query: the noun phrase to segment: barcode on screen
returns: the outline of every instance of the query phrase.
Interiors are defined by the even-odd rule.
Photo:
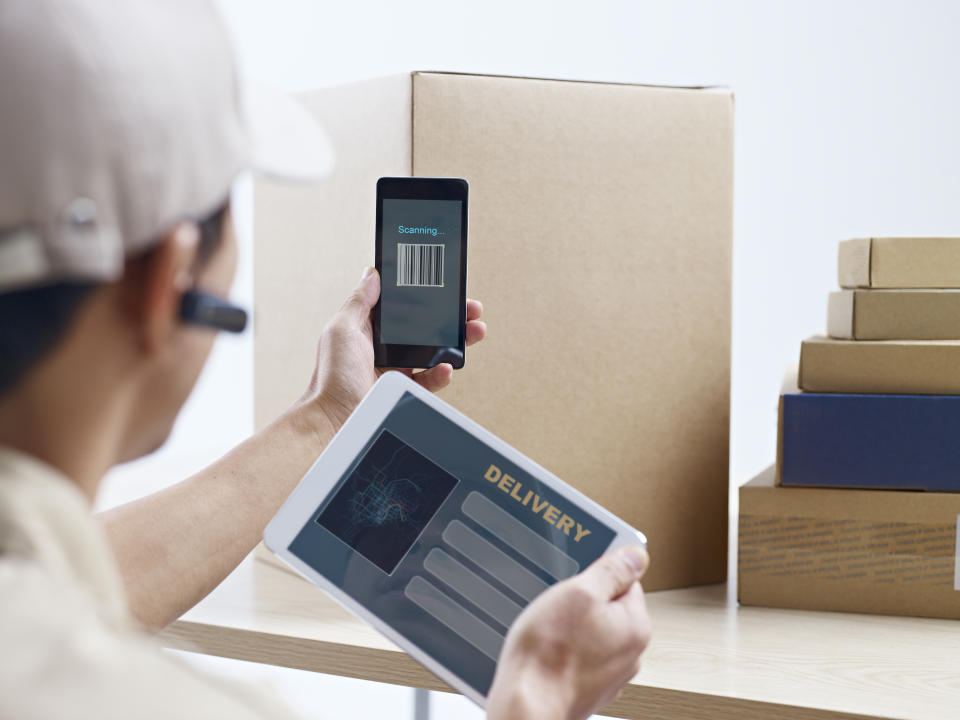
[[[412,244],[398,243],[397,286],[429,287],[444,287],[444,252],[445,246],[441,244]]]

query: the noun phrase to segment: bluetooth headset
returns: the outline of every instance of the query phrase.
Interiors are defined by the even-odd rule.
[[[193,288],[182,295],[179,315],[182,321],[189,324],[202,326],[233,333],[241,333],[248,323],[248,314],[246,310],[214,295]],[[224,218],[230,203],[224,202],[211,215],[196,222],[201,237],[200,248],[200,256],[207,256],[218,243],[222,233]]]

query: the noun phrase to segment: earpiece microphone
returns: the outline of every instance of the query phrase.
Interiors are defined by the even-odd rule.
[[[245,329],[248,319],[247,311],[207,293],[193,290],[183,293],[180,309],[180,318],[185,322],[190,324],[204,326],[233,333],[240,333]]]

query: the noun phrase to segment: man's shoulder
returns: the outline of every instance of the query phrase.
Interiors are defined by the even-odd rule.
[[[45,718],[88,716],[102,718],[159,717],[259,718],[284,716],[282,706],[270,695],[201,675],[160,648],[151,638],[134,630],[120,631],[102,618],[94,598],[82,588],[45,572],[44,568],[22,557],[0,555],[0,655],[0,717]]]
[[[32,645],[36,645],[47,632],[58,636],[63,629],[77,628],[79,623],[86,626],[92,623],[103,626],[94,599],[82,586],[73,585],[54,575],[28,555],[16,553],[5,553],[0,556],[0,616],[6,620],[0,626],[0,634],[5,647],[13,647],[8,643],[28,634]],[[8,653],[0,654],[0,664],[8,660]]]

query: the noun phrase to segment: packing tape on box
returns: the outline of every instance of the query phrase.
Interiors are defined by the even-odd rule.
[[[898,586],[915,598],[926,598],[933,603],[939,592],[947,591],[952,598],[960,587],[960,514],[955,521],[926,523],[749,514],[740,514],[740,556],[741,600],[749,604],[764,604],[780,596],[789,596],[815,585],[823,589],[825,607],[861,611],[890,611],[881,608],[884,589]],[[939,596],[942,601],[954,605],[955,601]],[[925,614],[920,607],[911,613]],[[958,609],[954,609],[951,616],[960,616]]]

